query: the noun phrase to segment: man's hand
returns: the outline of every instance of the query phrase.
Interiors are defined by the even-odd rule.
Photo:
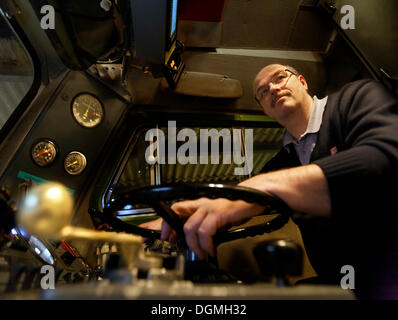
[[[207,253],[215,255],[214,243],[212,238],[218,230],[230,225],[238,224],[246,219],[259,214],[264,210],[264,207],[256,204],[252,204],[242,201],[232,201],[222,198],[213,200],[206,198],[201,198],[196,200],[179,202],[174,204],[171,208],[185,221],[184,228],[185,238],[189,249],[197,254],[200,259],[204,259]],[[168,240],[172,234],[170,226],[163,220],[162,229],[162,240]]]

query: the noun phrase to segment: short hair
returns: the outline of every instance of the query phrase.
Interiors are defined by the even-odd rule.
[[[298,70],[293,67],[289,65],[282,65],[291,71],[297,76],[299,76],[301,73],[297,71]]]
[[[277,63],[272,63],[274,64],[270,64],[262,68],[256,75],[253,80],[253,88],[254,98],[260,105],[260,100],[259,102],[256,96],[255,83],[255,81],[258,75],[265,67],[276,64]],[[279,64],[294,73],[297,76],[301,75],[300,74],[295,68],[289,65],[283,64]]]

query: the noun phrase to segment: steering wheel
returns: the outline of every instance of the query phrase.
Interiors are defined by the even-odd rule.
[[[221,231],[217,232],[213,239],[215,246],[225,242],[242,238],[255,236],[272,232],[281,228],[287,223],[292,212],[290,208],[280,199],[267,193],[262,192],[251,188],[218,184],[199,184],[176,183],[172,184],[168,184],[144,187],[127,191],[120,194],[114,199],[107,203],[103,211],[103,218],[110,226],[119,231],[140,235],[146,238],[160,239],[160,231],[147,229],[124,222],[116,217],[116,212],[122,210],[128,205],[141,204],[146,204],[153,208],[176,232],[181,244],[186,246],[183,228],[183,224],[179,217],[165,202],[169,200],[184,199],[196,199],[201,197],[205,197],[213,199],[218,198],[225,198],[231,200],[243,200],[250,203],[256,203],[265,207],[263,215],[268,215],[277,213],[277,216],[271,220],[261,224],[236,229],[232,231]]]

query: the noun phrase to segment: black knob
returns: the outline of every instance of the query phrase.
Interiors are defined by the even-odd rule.
[[[256,259],[262,274],[266,277],[275,277],[278,286],[285,286],[289,285],[288,276],[297,276],[302,274],[302,257],[303,255],[301,247],[291,240],[269,240],[260,243],[253,249],[253,253]]]

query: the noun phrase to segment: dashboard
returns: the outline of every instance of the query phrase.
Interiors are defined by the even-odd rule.
[[[6,186],[14,195],[19,193],[21,183],[30,181],[39,183],[46,181],[57,181],[66,185],[74,196],[75,200],[81,195],[89,176],[97,166],[102,153],[106,151],[106,144],[115,128],[121,119],[127,107],[127,102],[110,89],[86,73],[77,71],[69,71],[56,90],[18,151],[12,163],[2,178],[1,184]]]

